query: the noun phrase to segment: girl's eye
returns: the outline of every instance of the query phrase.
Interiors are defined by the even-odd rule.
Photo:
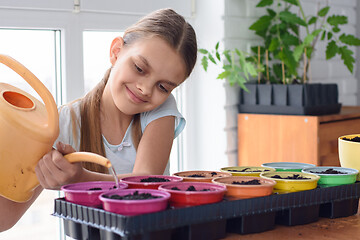
[[[159,84],[159,86],[160,90],[166,93],[168,93],[168,90],[161,84]]]
[[[139,73],[143,73],[143,71],[140,67],[135,64],[136,65],[134,65],[136,69]]]

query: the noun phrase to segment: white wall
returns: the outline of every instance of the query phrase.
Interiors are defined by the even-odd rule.
[[[217,170],[222,167],[227,166],[226,149],[226,136],[224,131],[225,123],[225,113],[224,109],[225,101],[225,91],[223,85],[223,81],[215,79],[220,70],[213,66],[209,67],[208,72],[204,72],[201,66],[201,57],[199,54],[197,65],[190,79],[185,83],[186,93],[186,111],[185,116],[187,120],[187,125],[184,132],[185,142],[185,148],[184,165],[182,170],[193,170],[197,169],[210,170]],[[198,48],[214,48],[217,41],[222,40],[224,32],[223,18],[224,6],[224,1],[216,0],[195,0],[195,13],[192,23],[197,34]]]

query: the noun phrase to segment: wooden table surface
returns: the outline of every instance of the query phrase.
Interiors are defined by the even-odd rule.
[[[331,219],[327,218],[320,218],[319,221],[305,225],[289,226],[276,225],[275,229],[268,231],[260,233],[242,235],[238,234],[227,234],[226,240],[276,240],[302,240],[306,239],[327,240],[360,239],[360,207],[356,215],[348,217]]]

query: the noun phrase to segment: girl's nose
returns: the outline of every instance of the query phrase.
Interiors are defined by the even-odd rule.
[[[143,95],[146,96],[150,97],[151,95],[152,89],[152,85],[150,80],[146,79],[147,80],[139,81],[137,82],[136,86]]]

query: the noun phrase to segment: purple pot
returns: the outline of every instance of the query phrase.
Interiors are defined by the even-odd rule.
[[[116,189],[116,185],[115,182],[107,181],[96,181],[92,182],[84,182],[65,185],[60,188],[65,194],[65,200],[77,204],[93,207],[100,207],[102,203],[99,199],[99,195],[105,192]],[[125,189],[128,187],[126,183],[120,183],[120,189]]]
[[[156,212],[161,211],[166,209],[168,205],[168,201],[170,197],[169,193],[163,191],[151,189],[128,189],[120,190],[122,189],[118,189],[103,193],[99,197],[102,203],[103,209],[107,211],[128,216],[137,215]],[[104,195],[109,196],[117,195],[124,196],[129,194],[133,194],[137,191],[139,195],[140,194],[145,193],[149,193],[153,196],[158,196],[159,198],[150,199],[134,200],[126,200],[112,199],[104,197]]]

